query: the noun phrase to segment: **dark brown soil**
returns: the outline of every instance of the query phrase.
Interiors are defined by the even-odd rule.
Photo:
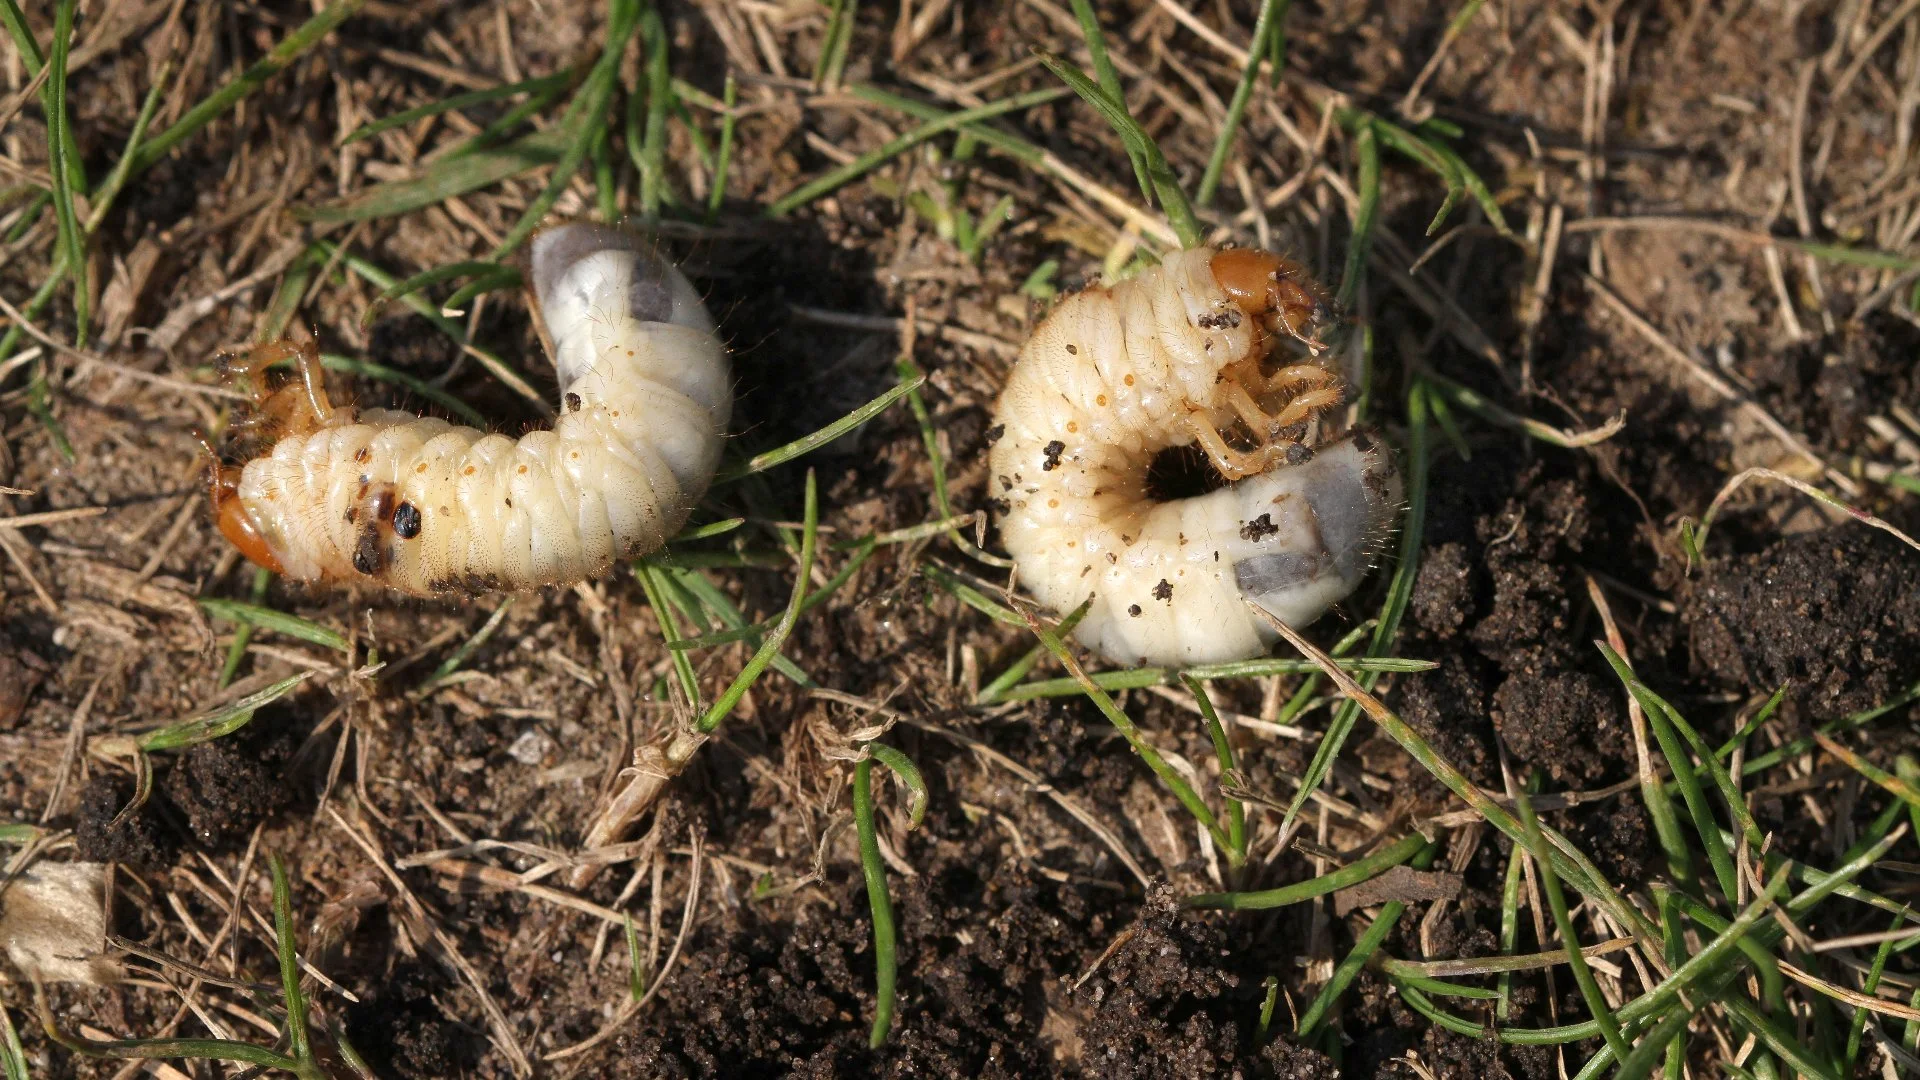
[[[1178,899],[1228,887],[1217,853],[1092,705],[1081,697],[983,707],[974,691],[1034,646],[1022,628],[998,625],[930,581],[930,563],[972,576],[986,594],[1005,572],[969,562],[947,538],[882,547],[846,586],[806,616],[782,653],[818,686],[884,710],[821,696],[770,672],[673,787],[658,820],[584,882],[566,862],[637,746],[686,721],[641,584],[626,569],[580,590],[521,596],[452,682],[423,685],[501,601],[420,602],[273,585],[267,604],[351,638],[351,656],[270,632],[256,634],[241,676],[264,683],[301,669],[320,674],[216,742],[153,756],[153,790],[121,821],[136,786],[128,758],[71,752],[76,715],[88,739],[146,729],[229,699],[217,683],[233,626],[207,620],[195,597],[248,598],[253,580],[201,511],[194,428],[214,426],[219,401],[60,359],[49,395],[76,459],[68,463],[31,409],[23,369],[0,378],[0,517],[82,507],[100,515],[0,533],[0,819],[74,830],[49,856],[118,862],[116,927],[207,969],[270,982],[272,939],[234,908],[267,912],[266,853],[292,867],[302,954],[355,999],[308,980],[319,1017],[338,1023],[383,1077],[506,1077],[514,1074],[482,997],[542,1075],[631,1077],[1550,1077],[1557,1052],[1459,1035],[1429,1023],[1375,970],[1363,970],[1320,1032],[1302,1044],[1294,1023],[1379,908],[1341,915],[1327,901],[1228,916],[1179,908]],[[1431,112],[1485,177],[1517,230],[1544,236],[1549,208],[1564,216],[1553,272],[1542,279],[1520,245],[1468,228],[1409,275],[1450,301],[1492,349],[1471,349],[1378,267],[1352,310],[1374,330],[1367,420],[1404,453],[1410,375],[1421,367],[1507,409],[1574,432],[1625,413],[1619,435],[1563,449],[1455,407],[1434,421],[1419,567],[1393,654],[1438,666],[1386,678],[1383,696],[1448,761],[1493,793],[1538,776],[1544,793],[1604,793],[1544,814],[1626,892],[1664,881],[1667,866],[1632,781],[1639,762],[1619,681],[1593,643],[1606,637],[1589,588],[1605,597],[1638,674],[1713,740],[1789,683],[1782,711],[1750,741],[1756,754],[1920,680],[1920,552],[1756,481],[1715,522],[1705,562],[1689,574],[1677,537],[1728,479],[1754,464],[1833,487],[1674,357],[1729,380],[1860,489],[1847,498],[1912,533],[1917,502],[1869,467],[1913,473],[1894,406],[1920,410],[1911,291],[1892,275],[1754,240],[1808,237],[1911,255],[1912,186],[1886,178],[1896,110],[1915,100],[1890,45],[1867,59],[1848,96],[1833,95],[1852,48],[1892,5],[1491,4],[1447,48],[1411,118],[1394,111],[1458,7],[1409,2],[1293,4],[1286,81],[1261,82],[1235,153],[1255,193],[1309,181],[1268,217],[1281,242],[1333,281],[1347,246],[1355,145],[1338,127],[1313,160],[1286,133],[1319,130],[1326,87],[1410,127]],[[956,513],[983,508],[993,395],[1038,305],[1019,288],[1046,261],[1062,289],[1097,279],[1124,226],[1084,186],[995,153],[962,161],[911,154],[778,220],[761,211],[909,125],[896,112],[813,91],[807,83],[826,21],[817,4],[662,3],[674,75],[713,96],[738,75],[743,110],[726,200],[711,226],[686,211],[666,245],[703,289],[735,354],[736,431],[745,456],[817,430],[896,384],[897,333],[908,309]],[[134,183],[91,241],[100,283],[91,349],[142,370],[203,382],[214,351],[252,338],[284,263],[320,234],[284,212],[375,187],[500,115],[497,102],[350,147],[338,140],[364,121],[475,88],[563,69],[604,35],[604,5],[586,0],[373,4]],[[1293,848],[1274,854],[1279,813],[1293,795],[1331,710],[1320,704],[1275,725],[1300,683],[1225,679],[1210,685],[1229,716],[1255,864],[1241,884],[1271,889],[1315,876],[1462,804],[1369,722],[1361,721]],[[83,4],[82,40],[116,10],[138,25],[87,58],[71,86],[75,130],[90,177],[101,178],[163,57],[180,79],[155,125],[170,123],[312,13],[310,4]],[[750,521],[701,553],[778,551],[814,468],[829,542],[918,525],[941,517],[922,431],[903,406],[803,460],[722,488],[696,519]],[[1033,43],[1073,53],[1064,10],[1042,0],[959,0],[894,54],[898,5],[861,4],[849,49],[848,79],[956,109],[1052,84],[1027,62]],[[1122,60],[1129,101],[1190,189],[1208,157],[1239,64],[1156,3],[1096,5]],[[443,333],[397,304],[362,322],[377,289],[349,273],[323,279],[300,308],[326,350],[376,361],[447,389],[511,434],[538,419]],[[875,999],[873,923],[849,825],[849,734],[896,717],[887,742],[926,772],[931,808],[915,831],[891,781],[879,786],[899,939],[899,1004],[888,1041],[868,1046]],[[539,192],[544,172],[324,236],[399,276],[486,255]],[[1416,961],[1493,955],[1510,848],[1495,832],[1442,828],[1450,901],[1414,901],[1383,953]],[[1783,850],[1827,866],[1892,797],[1814,750],[1752,779],[1756,815]],[[1007,128],[1136,205],[1133,171],[1110,130],[1073,98],[1007,117]],[[1425,229],[1445,191],[1432,174],[1389,152],[1375,249],[1398,271],[1430,242]],[[55,1014],[70,1026],[157,1036],[179,1012],[179,995],[139,986],[55,990]],[[1180,693],[1125,692],[1120,704],[1220,804],[1214,751]],[[522,296],[492,294],[471,333],[546,391],[551,377]],[[792,571],[777,555],[704,573],[750,620],[777,617]],[[659,992],[591,1052],[543,1059],[595,1035],[630,999],[622,925],[520,884],[630,916]],[[34,1076],[113,1076],[113,1064],[56,1049],[31,1022],[30,995],[0,979],[0,1003],[22,1028]],[[949,198],[978,218],[1013,197],[1011,224],[970,260],[903,193]],[[1511,1025],[1571,1023],[1586,1015],[1571,978],[1515,978]],[[49,273],[47,220],[0,254],[0,293],[17,306]],[[1920,747],[1911,704],[1845,737],[1880,767]],[[28,99],[0,146],[29,179],[47,170],[39,104]],[[1311,633],[1329,644],[1380,611],[1393,561]],[[677,123],[667,149],[680,211],[704,202],[704,173]],[[711,702],[748,660],[744,643],[693,652],[703,696]],[[1246,40],[1254,4],[1180,4],[1227,41]],[[1883,930],[1884,917],[1837,908],[1804,929],[1822,937]],[[1207,222],[1251,244],[1236,179],[1224,186]],[[1598,129],[1588,132],[1588,55],[1613,58]],[[364,404],[418,404],[372,379],[336,380]],[[1805,105],[1805,145],[1789,148],[1800,71],[1819,71]],[[621,133],[610,164],[627,210],[638,185]],[[1214,479],[1169,461],[1162,495],[1208,487]],[[560,200],[558,215],[591,214],[592,168]],[[697,849],[703,869],[693,924],[676,945]],[[54,335],[72,331],[64,291],[37,321]],[[1280,991],[1269,1039],[1258,1036],[1268,977]],[[170,349],[147,333],[197,310]],[[1519,951],[1548,948],[1523,908]],[[1719,1046],[1700,1040],[1693,1072],[1718,1067]],[[1664,337],[1657,345],[1621,315],[1617,299]]]
[[[172,863],[183,839],[175,823],[179,816],[164,794],[152,794],[140,808],[122,816],[134,799],[137,784],[130,778],[104,773],[92,778],[82,795],[76,837],[79,856],[84,860],[121,863],[146,872],[160,872]]]
[[[447,1015],[435,997],[452,991],[444,975],[414,962],[403,962],[362,1003],[347,1010],[346,1023],[350,1038],[380,1075],[423,1079],[468,1074],[478,1063],[484,1034]]]
[[[1881,532],[1851,526],[1786,537],[1759,552],[1719,562],[1690,592],[1687,612],[1694,648],[1709,671],[1719,672],[1736,686],[1791,687],[1791,695],[1814,719],[1831,720],[1870,708],[1920,678],[1920,563],[1912,549]]]

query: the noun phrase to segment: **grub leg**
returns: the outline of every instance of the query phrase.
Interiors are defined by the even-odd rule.
[[[1339,403],[1342,397],[1341,388],[1335,386],[1307,391],[1293,398],[1274,421],[1282,429],[1305,421],[1314,415]]]
[[[1264,472],[1277,462],[1286,460],[1286,444],[1267,444],[1252,452],[1238,451],[1229,446],[1216,427],[1203,416],[1195,414],[1187,417],[1185,423],[1213,465],[1226,479],[1233,481]]]
[[[324,369],[321,361],[316,339],[309,338],[307,342],[297,348],[295,356],[299,380],[304,390],[307,404],[318,426],[325,426],[331,419],[334,410],[326,391]]]

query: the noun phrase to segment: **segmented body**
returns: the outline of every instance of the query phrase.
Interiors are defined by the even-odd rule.
[[[1313,446],[1314,416],[1341,399],[1336,376],[1315,364],[1268,362],[1269,346],[1280,336],[1303,337],[1318,308],[1317,290],[1291,262],[1257,251],[1198,249],[1169,256],[1162,265],[1111,287],[1095,287],[1060,302],[1026,343],[997,404],[990,478],[1002,541],[1016,562],[1018,581],[1041,602],[1063,613],[1093,599],[1076,632],[1085,644],[1118,663],[1185,665],[1261,656],[1277,635],[1246,603],[1250,599],[1292,626],[1313,621],[1357,586],[1389,531],[1400,500],[1400,477],[1379,441],[1359,432]],[[1200,496],[1162,502],[1148,492],[1148,470],[1161,450],[1197,442],[1232,483]],[[1247,450],[1228,443],[1235,428]]]
[[[310,349],[299,352],[301,379],[262,400],[260,411],[285,433],[266,454],[219,474],[214,493],[223,531],[252,559],[299,581],[354,581],[419,595],[531,588],[597,576],[614,560],[656,550],[681,528],[710,481],[719,458],[731,406],[729,362],[710,317],[687,279],[634,235],[602,226],[575,224],[544,231],[533,242],[533,282],[554,347],[562,402],[554,426],[515,439],[407,412],[331,406]],[[257,350],[240,369],[258,369],[294,350],[278,344]]]

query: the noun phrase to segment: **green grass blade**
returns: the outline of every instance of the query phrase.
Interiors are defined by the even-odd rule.
[[[1286,624],[1273,620],[1274,627],[1301,653],[1315,660],[1349,699],[1360,704],[1390,738],[1490,824],[1518,842],[1525,842],[1525,833],[1516,817],[1433,749],[1429,742],[1356,680],[1341,669],[1323,651]],[[1557,873],[1602,907],[1644,945],[1658,946],[1659,936],[1652,922],[1618,890],[1580,849],[1555,830],[1543,829]]]
[[[590,155],[594,178],[594,190],[599,221],[612,222],[619,218],[617,181],[612,149],[612,132],[610,128],[602,126],[595,131]]]
[[[1382,905],[1379,916],[1371,923],[1336,969],[1327,983],[1323,985],[1306,1012],[1301,1015],[1296,1025],[1296,1037],[1304,1042],[1328,1015],[1338,1000],[1390,934],[1406,907],[1403,901],[1389,901]],[[1427,869],[1439,852],[1439,843],[1427,843],[1414,857],[1413,864],[1416,869]]]
[[[1487,1001],[1497,1000],[1499,995],[1495,990],[1467,986],[1440,979],[1409,974],[1395,973],[1390,976],[1394,984],[1401,987],[1410,986],[1427,994]]]
[[[67,66],[73,30],[74,0],[57,0],[52,43],[47,63],[50,73],[46,84],[47,138],[54,207],[58,232],[58,242],[72,285],[75,325],[74,346],[84,347],[88,330],[89,304],[85,234],[75,211],[75,192],[86,193],[86,183],[80,162],[70,157],[72,137],[67,106]]]
[[[76,464],[78,459],[64,428],[53,413],[49,380],[47,374],[50,363],[50,357],[43,355],[34,362],[33,375],[28,387],[28,409],[45,429],[57,451],[69,465]],[[57,272],[48,277],[48,284],[54,284],[60,279]]]
[[[317,1075],[305,1069],[299,1060],[260,1046],[232,1040],[210,1039],[157,1039],[89,1040],[70,1035],[53,1026],[50,1015],[42,1018],[49,1038],[70,1050],[87,1056],[139,1061],[170,1058],[202,1059],[244,1063],[266,1069],[276,1069],[293,1073],[297,1076]]]
[[[56,266],[50,272],[33,295],[20,309],[28,321],[35,319],[51,300],[62,279],[62,267]],[[10,357],[26,333],[18,322],[10,320],[11,324],[0,338],[0,361]]]
[[[10,1013],[6,1008],[0,1006],[0,1076],[7,1080],[28,1080],[29,1074],[26,1056]]]
[[[1230,742],[1210,697],[1201,683],[1190,675],[1182,674],[1182,681],[1195,698],[1212,742],[1223,780],[1236,775],[1236,763]],[[1238,868],[1245,862],[1246,853],[1245,807],[1239,799],[1223,795],[1228,815],[1228,834],[1230,845],[1227,854],[1230,868]]]
[[[1714,783],[1743,837],[1757,850],[1763,843],[1763,836],[1731,774],[1694,727],[1665,699],[1649,691],[1649,695],[1659,702],[1667,720],[1686,742]]]
[[[876,973],[876,996],[874,1016],[868,1046],[875,1049],[884,1044],[890,1029],[894,1009],[898,963],[893,912],[885,876],[885,866],[878,844],[871,787],[872,759],[856,763],[853,793],[853,809],[861,855],[861,860],[873,921]]]
[[[1354,215],[1342,277],[1336,293],[1336,305],[1343,309],[1350,308],[1364,281],[1380,197],[1380,159],[1377,134],[1373,123],[1359,127],[1354,142],[1354,150],[1357,166],[1356,184],[1358,204]]]
[[[287,1016],[285,1036],[288,1041],[290,1055],[302,1063],[311,1064],[313,1060],[310,1038],[307,1003],[300,987],[300,971],[298,962],[291,907],[291,889],[284,864],[277,852],[270,856],[272,879],[272,901],[278,960]]]
[[[1230,910],[1265,910],[1294,904],[1359,884],[1405,862],[1428,845],[1428,841],[1416,831],[1373,854],[1358,860],[1340,869],[1297,884],[1265,891],[1196,894],[1181,900],[1184,907]]]
[[[231,622],[247,624],[279,633],[342,653],[349,653],[350,647],[344,636],[319,624],[273,609],[253,604],[219,598],[202,598],[197,602],[211,615]]]
[[[236,628],[217,683],[222,690],[231,683],[245,657],[255,625],[252,621],[236,620]],[[272,572],[260,567],[255,567],[251,591],[251,607],[264,609],[265,599],[273,577]]]
[[[292,212],[296,217],[315,224],[332,225],[397,216],[428,207],[561,160],[571,143],[571,132],[558,126],[489,149],[438,159],[416,177],[377,184],[337,201],[309,207],[295,207]]]
[[[1048,627],[1022,610],[1016,613],[1041,642],[1081,684],[1085,693],[1148,767],[1168,788],[1179,802],[1208,833],[1217,847],[1223,850],[1231,850],[1230,839],[1206,804],[1185,780],[1140,733],[1138,727],[1112,699],[1091,680],[1058,635],[1057,629]]]
[[[180,749],[221,738],[245,725],[258,709],[279,699],[316,674],[311,670],[281,680],[259,691],[220,708],[176,722],[135,740],[138,749],[145,752]],[[101,740],[103,751],[109,746],[119,749],[118,739]]]
[[[480,363],[493,376],[528,401],[545,416],[550,417],[554,414],[552,405],[518,372],[497,355],[470,342],[463,328],[417,294],[402,297],[404,305],[427,319]],[[390,288],[398,279],[362,257],[351,253],[341,253],[339,248],[327,241],[317,241],[316,246],[330,259],[338,256],[342,265],[378,288]]]
[[[1407,392],[1407,436],[1406,475],[1408,507],[1402,524],[1397,564],[1367,651],[1368,657],[1378,657],[1392,646],[1418,571],[1427,501],[1429,454],[1427,438],[1428,399],[1424,384],[1416,380]],[[1300,786],[1284,814],[1281,829],[1284,834],[1326,776],[1359,718],[1360,707],[1350,700],[1340,705],[1315,751]],[[1361,679],[1361,686],[1368,689],[1377,684],[1377,675],[1368,674]]]
[[[557,127],[564,139],[560,155],[544,189],[528,205],[520,218],[489,255],[492,260],[500,261],[516,250],[536,229],[578,171],[604,126],[605,113],[616,83],[619,64],[627,44],[640,23],[637,0],[611,0],[607,45]]]
[[[472,155],[497,146],[512,132],[518,129],[532,117],[548,109],[581,83],[592,69],[595,58],[589,56],[581,59],[565,71],[564,81],[530,94],[526,100],[512,107],[480,131],[439,158],[445,160]]]
[[[321,361],[325,369],[357,375],[397,385],[460,418],[472,426],[485,429],[493,426],[483,415],[455,395],[406,373],[370,361],[332,354],[322,354]]]
[[[677,544],[711,538],[733,532],[745,523],[747,519],[743,517],[733,517],[699,526],[691,526],[682,530],[672,541]]]
[[[1597,1024],[1608,1047],[1618,1060],[1625,1061],[1630,1052],[1617,1020],[1608,1006],[1601,990],[1588,965],[1571,918],[1558,875],[1554,870],[1530,800],[1523,790],[1516,792],[1517,809],[1539,876],[1539,880],[1566,951],[1568,965],[1584,998],[1590,1015]]]
[[[952,594],[957,599],[997,622],[1011,626],[1024,627],[1028,624],[1020,615],[993,600],[958,575],[936,563],[929,562],[920,565],[920,571],[937,586]]]
[[[1320,671],[1310,660],[1269,659],[1183,669],[1149,667],[1094,673],[1089,676],[1100,689],[1112,691],[1171,684],[1185,677],[1208,682],[1215,679],[1307,674]],[[1080,681],[1069,678],[1036,681],[1013,686],[995,694],[995,701],[1010,701],[1072,696],[1082,691]],[[1373,674],[1384,673],[1413,673],[1435,670],[1436,662],[1395,658],[1355,658],[1337,661],[1343,670]],[[1249,669],[1222,671],[1213,669],[1242,667]]]
[[[1513,955],[1518,947],[1519,920],[1518,915],[1520,894],[1524,870],[1524,847],[1516,844],[1511,847],[1501,895],[1499,942],[1501,955]],[[1498,1002],[1495,1013],[1496,1021],[1504,1023],[1511,1013],[1512,972],[1503,971],[1496,979]]]
[[[1731,923],[1715,916],[1716,923],[1708,928],[1719,935],[1652,990],[1623,1005],[1615,1017],[1624,1027],[1636,1027],[1669,1012],[1682,1000],[1680,995],[1698,984],[1706,996],[1716,996],[1740,970],[1729,965],[1733,952],[1754,947],[1763,958],[1769,954],[1747,939],[1765,932],[1754,927],[1767,917],[1787,881],[1783,873]],[[1557,1045],[1598,1037],[1601,1033],[1597,1021],[1592,1020],[1549,1028],[1496,1028],[1490,1033],[1501,1042],[1514,1045]],[[1481,1024],[1441,1012],[1416,992],[1406,995],[1409,1003],[1432,1020],[1462,1034],[1481,1036],[1488,1034]],[[1616,1060],[1611,1047],[1603,1048],[1598,1058],[1579,1074],[1584,1077],[1593,1076]]]
[[[1920,788],[1893,774],[1879,768],[1828,736],[1815,736],[1825,750],[1865,778],[1915,809],[1920,811]]]
[[[468,260],[433,268],[403,279],[382,290],[367,306],[360,319],[360,326],[365,327],[371,325],[383,305],[395,299],[407,296],[446,281],[470,277],[485,280],[499,280],[499,288],[520,284],[522,274],[516,269],[492,260]]]
[[[715,483],[731,482],[788,462],[829,444],[866,423],[901,399],[917,390],[925,381],[924,374],[901,382],[852,412],[811,434],[772,450],[756,455],[742,466],[722,471],[715,479]]]
[[[196,133],[213,119],[228,110],[274,75],[285,68],[363,6],[365,0],[335,0],[284,38],[265,56],[214,93],[191,108],[165,131],[143,144],[130,168],[136,174],[155,164],[175,146]]]
[[[571,70],[459,94],[371,121],[356,129],[336,145],[345,146],[368,139],[388,130],[404,127],[422,119],[452,111],[458,111],[521,94],[563,89],[576,74]]]
[[[852,29],[858,6],[857,0],[827,0],[832,13],[813,72],[813,80],[818,88],[836,89],[842,81],[852,34]]]
[[[1292,0],[1262,0],[1248,50],[1248,59],[1244,66],[1195,197],[1195,202],[1202,207],[1209,205],[1221,182],[1227,162],[1244,117],[1263,60],[1272,60],[1273,78],[1277,81],[1284,63],[1285,23]]]
[[[909,407],[919,427],[931,470],[936,508],[942,519],[951,520],[957,518],[950,500],[945,459],[930,412],[919,389],[926,378],[911,356],[904,352],[897,358],[895,368],[901,385],[909,386],[906,392]],[[954,545],[976,561],[1004,569],[1012,568],[1012,561],[991,554],[978,547],[955,526],[948,531],[949,538]]]
[[[671,650],[682,653],[711,648],[741,640],[754,640],[775,628],[778,619],[769,619],[760,623],[743,625],[701,635],[697,637],[668,640],[667,647]],[[844,566],[817,589],[810,591],[801,608],[803,614],[827,600],[857,572],[871,556],[877,545],[871,536],[852,549],[854,553]]]
[[[1843,1075],[1853,1076],[1868,1015],[1869,1009],[1855,1007],[1850,1020],[1843,1069]],[[1895,943],[1891,938],[1880,943],[1871,962],[1868,973],[1861,987],[1861,992],[1870,997],[1876,994],[1882,980]],[[1888,932],[1897,931],[1902,927],[1904,920],[1895,917]]]
[[[463,642],[426,678],[415,692],[416,695],[427,692],[441,684],[461,668],[476,650],[492,637],[513,605],[514,597],[509,596],[503,599],[480,628]]]
[[[646,987],[644,967],[638,933],[631,916],[623,913],[623,927],[629,962],[629,992],[630,1000],[637,1003],[644,1000]]]
[[[1920,699],[1920,682],[1876,707],[1823,724],[1815,730],[1818,734],[1833,735],[1862,726]],[[1818,744],[1813,737],[1800,737],[1786,742],[1779,746],[1750,758],[1743,767],[1742,776],[1750,776],[1806,753]]]
[[[852,161],[796,188],[773,202],[766,211],[767,217],[781,217],[862,176],[904,152],[944,133],[1012,112],[1026,109],[1064,96],[1066,91],[1060,88],[1045,88],[958,112],[942,113]],[[895,102],[905,101],[888,95]]]
[[[1640,682],[1622,657],[1603,641],[1595,643],[1623,684],[1639,703],[1686,804],[1696,833],[1705,849],[1721,895],[1728,898],[1737,895],[1737,871],[1699,782],[1693,759],[1672,721],[1666,704]]]
[[[1036,53],[1045,66],[1099,113],[1117,133],[1130,153],[1138,152],[1145,162],[1149,179],[1167,220],[1184,247],[1189,249],[1201,246],[1204,236],[1188,199],[1158,146],[1131,115],[1123,101],[1111,97],[1095,82],[1077,68],[1051,53],[1039,49]]]
[[[86,233],[90,235],[98,229],[131,175],[137,153],[166,90],[173,67],[171,60],[162,64],[138,112],[122,153],[114,167],[91,198],[91,208],[85,226]]]
[[[1048,655],[1044,646],[1036,644],[999,675],[982,688],[975,702],[979,705],[990,704],[1005,700],[1004,695],[1029,674],[1043,656]],[[1094,598],[1090,596],[1061,620],[1058,631],[1063,637],[1070,634],[1091,608]]]
[[[38,223],[40,215],[51,205],[52,190],[35,188],[31,197],[19,217],[0,238],[0,243],[10,246],[14,244]]]
[[[805,486],[805,507],[801,549],[795,580],[786,614],[766,638],[735,680],[699,721],[697,730],[709,734],[718,728],[784,645],[799,619],[813,565],[818,531],[817,483],[814,472],[809,469]]]
[[[1823,1060],[1796,1041],[1790,1034],[1743,995],[1734,992],[1717,1000],[1738,1024],[1759,1037],[1766,1046],[1800,1074],[1820,1080],[1839,1080],[1838,1076]]]
[[[958,131],[1026,165],[1040,168],[1048,155],[1041,147],[1019,136],[976,122],[965,122],[958,125]],[[955,115],[935,106],[904,97],[872,86],[854,85],[846,88],[851,96],[931,122],[941,121]],[[1055,88],[1047,100],[1063,96],[1068,92],[1065,88]]]
[[[874,760],[886,765],[909,790],[909,828],[918,828],[924,819],[929,799],[929,792],[923,776],[916,764],[901,751],[882,743],[872,742],[865,747]]]
[[[1729,758],[1735,750],[1770,720],[1783,701],[1789,684],[1783,683],[1749,721],[1725,743],[1714,751],[1714,756],[1723,761]]]
[[[25,20],[24,15],[15,0],[0,0],[0,22],[4,22],[6,28],[22,61],[22,65],[29,80],[38,76],[46,63],[45,57]],[[65,151],[68,182],[74,189],[86,191],[86,182],[81,169],[82,159],[69,124],[65,126]],[[52,117],[56,111],[51,104],[51,74],[48,82],[41,84],[40,97],[47,116]]]
[[[693,621],[704,625],[704,615],[695,612],[712,612],[729,628],[746,630],[745,641],[758,650],[764,639],[733,603],[729,596],[704,576],[678,564],[680,558],[657,553],[653,558],[670,573],[664,580],[669,583],[668,598]],[[812,687],[818,684],[784,655],[774,653],[770,667],[802,687]],[[725,565],[779,567],[791,564],[791,558],[774,557],[764,562],[739,562]],[[693,612],[681,600],[682,596],[692,604]]]
[[[697,675],[693,667],[681,629],[665,598],[664,570],[644,559],[636,569],[649,605],[653,610],[690,712],[699,712],[700,699]],[[747,636],[745,631],[732,631],[740,637]]]
[[[1472,169],[1452,146],[1438,136],[1444,134],[1458,135],[1457,130],[1449,133],[1439,132],[1434,121],[1430,121],[1419,129],[1424,134],[1431,134],[1437,137],[1421,139],[1413,135],[1407,138],[1418,147],[1410,147],[1407,155],[1425,163],[1436,157],[1444,167],[1436,171],[1441,177],[1473,197],[1492,226],[1500,235],[1510,238],[1514,237],[1493,191],[1479,175]],[[1457,191],[1450,187],[1449,197],[1430,224],[1429,233],[1436,231],[1457,198]],[[1394,128],[1396,137],[1400,129]]]
[[[1097,15],[1088,0],[1072,0],[1073,13],[1080,26],[1096,81],[1102,90],[1114,101],[1124,103],[1125,96],[1117,71],[1108,53],[1105,36]],[[1150,204],[1154,195],[1144,156],[1136,147],[1128,146],[1128,154],[1142,195]]]
[[[311,245],[291,262],[281,276],[281,280],[269,302],[256,341],[263,342],[277,340],[285,336],[315,276],[327,262],[327,251],[319,242]]]
[[[1896,774],[1911,786],[1920,787],[1920,761],[1909,755],[1903,754],[1896,757]],[[1920,834],[1920,806],[1908,804],[1909,815],[1916,834]]]
[[[1268,1042],[1280,989],[1280,981],[1277,977],[1269,975],[1263,980],[1264,996],[1255,1033],[1255,1046],[1264,1046]]]
[[[1920,268],[1920,260],[1896,253],[1870,249],[1863,249],[1786,237],[1769,237],[1773,242],[1802,252],[1819,259],[1871,269],[1904,273]]]

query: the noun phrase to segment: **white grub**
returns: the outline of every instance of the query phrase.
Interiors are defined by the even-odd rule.
[[[299,582],[357,581],[420,596],[528,589],[598,576],[616,560],[655,551],[680,529],[705,491],[718,462],[731,409],[730,361],[700,298],[686,278],[638,235],[606,226],[576,222],[543,231],[532,240],[532,281],[554,346],[561,405],[553,427],[512,438],[401,411],[336,407],[328,401],[316,351],[278,342],[260,347],[228,369],[259,378],[266,365],[293,356],[301,373],[290,384],[258,398],[258,420],[279,435],[269,451],[238,468],[216,469],[214,500],[222,531],[252,560]]]
[[[22,872],[0,891],[0,941],[11,964],[22,975],[33,981],[108,985],[120,979],[119,965],[105,955],[105,864],[84,862],[58,863],[41,862]]]
[[[1045,605],[1064,613],[1094,598],[1076,633],[1081,642],[1117,664],[1182,666],[1263,656],[1277,636],[1248,600],[1292,626],[1309,624],[1358,586],[1391,530],[1401,501],[1401,479],[1385,446],[1362,431],[1316,445],[1309,438],[1319,414],[1340,401],[1339,379],[1318,364],[1268,357],[1276,342],[1305,335],[1323,308],[1317,288],[1295,264],[1268,253],[1241,249],[1197,249],[1176,254],[1129,281],[1089,289],[1062,301],[1037,328],[1023,349],[997,404],[989,477],[1001,534],[1021,584]],[[1148,493],[1148,471],[1161,450],[1197,443],[1229,484],[1201,496],[1160,502]]]

